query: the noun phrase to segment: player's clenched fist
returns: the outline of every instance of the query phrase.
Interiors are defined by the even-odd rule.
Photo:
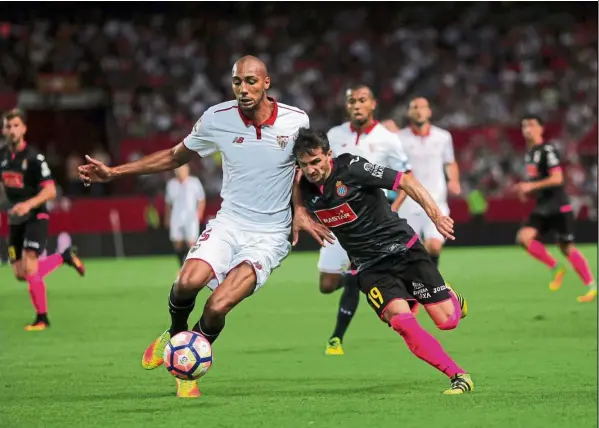
[[[84,165],[78,167],[79,177],[82,182],[87,185],[93,182],[105,182],[110,180],[113,178],[113,174],[111,173],[111,169],[101,162],[86,155],[85,157],[88,163]]]
[[[451,240],[455,240],[454,233],[454,229],[453,227],[454,223],[453,219],[448,216],[439,216],[434,222],[437,230],[447,239]]]

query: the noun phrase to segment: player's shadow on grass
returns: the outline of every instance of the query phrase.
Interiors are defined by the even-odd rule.
[[[283,353],[290,352],[295,350],[298,348],[287,347],[285,348],[261,348],[242,350],[246,354],[264,354]]]

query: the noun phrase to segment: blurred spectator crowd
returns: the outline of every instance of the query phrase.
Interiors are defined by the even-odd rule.
[[[586,11],[584,4],[548,8],[544,3],[354,3],[347,4],[259,3],[237,2],[208,8],[187,3],[155,14],[144,9],[131,16],[94,9],[68,18],[47,20],[36,16],[0,27],[0,91],[35,88],[38,73],[79,74],[83,87],[101,87],[111,94],[113,115],[121,140],[167,134],[175,141],[187,134],[198,117],[211,105],[231,98],[230,80],[231,64],[247,52],[261,57],[268,65],[273,87],[269,95],[309,112],[313,127],[324,130],[344,121],[343,96],[346,86],[359,82],[370,85],[378,98],[378,116],[405,124],[405,109],[410,97],[417,94],[430,98],[436,125],[451,129],[486,128],[490,131],[475,134],[456,150],[466,190],[477,188],[489,195],[504,195],[509,185],[523,176],[523,146],[503,130],[519,126],[519,118],[526,113],[537,114],[560,129],[552,137],[568,165],[569,190],[579,196],[597,198],[597,153],[579,151],[579,143],[597,124],[597,33],[596,6]],[[209,191],[219,192],[218,158],[211,159],[201,174]],[[161,187],[162,181],[146,178],[155,183],[147,188]],[[66,162],[76,166],[78,154]]]

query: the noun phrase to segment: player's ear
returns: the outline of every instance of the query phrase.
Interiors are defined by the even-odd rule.
[[[270,87],[270,77],[268,76],[267,75],[264,79],[264,86],[265,90],[268,90]]]

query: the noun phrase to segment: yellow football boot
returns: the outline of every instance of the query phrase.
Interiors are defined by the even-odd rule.
[[[558,265],[553,269],[554,277],[552,281],[551,281],[549,285],[549,289],[552,291],[556,291],[560,289],[562,285],[564,275],[565,275],[566,271],[565,267],[562,265]]]
[[[142,367],[147,370],[151,370],[158,367],[164,363],[163,356],[165,348],[171,338],[169,330],[167,330],[158,337],[145,351],[142,358]]]
[[[330,338],[325,349],[325,354],[328,355],[344,355],[344,353],[340,339],[336,337]]]
[[[583,296],[579,296],[577,299],[578,302],[586,303],[587,302],[593,302],[597,296],[598,293],[596,284],[594,283],[588,286],[588,291]]]
[[[474,391],[474,385],[469,374],[458,374],[450,378],[451,385],[449,389],[446,390],[442,393],[445,395],[456,395],[463,394]]]
[[[177,397],[184,398],[197,398],[201,396],[201,392],[200,392],[198,384],[196,380],[189,381],[178,379],[176,379],[177,385]]]

